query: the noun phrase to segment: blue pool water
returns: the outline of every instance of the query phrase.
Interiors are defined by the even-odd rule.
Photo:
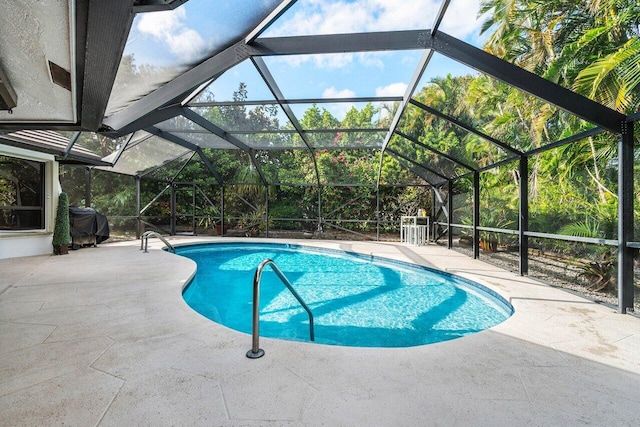
[[[272,259],[284,273],[313,313],[315,326],[315,342],[347,346],[372,347],[408,347],[454,339],[492,327],[508,318],[513,312],[511,305],[498,295],[480,285],[459,277],[420,266],[350,253],[294,245],[241,243],[233,244],[189,245],[177,248],[177,254],[193,259],[197,264],[196,276],[183,292],[184,299],[194,310],[214,321],[236,330],[251,334],[253,277],[257,266],[266,258]],[[262,273],[260,300],[260,336],[309,342],[309,323],[307,314],[268,265]]]

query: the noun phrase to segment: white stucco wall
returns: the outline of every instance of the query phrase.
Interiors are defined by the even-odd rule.
[[[4,155],[29,160],[33,160],[45,163],[45,196],[44,201],[45,219],[45,228],[41,230],[15,231],[0,231],[0,259],[18,257],[48,254],[52,254],[52,238],[55,221],[55,212],[60,191],[60,186],[58,178],[59,172],[59,167],[53,155],[45,154],[4,145],[0,145],[0,155]]]

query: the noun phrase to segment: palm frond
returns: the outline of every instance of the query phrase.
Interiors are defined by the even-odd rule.
[[[608,100],[611,105],[618,96],[619,91],[615,87],[623,86],[620,82],[616,82],[615,76],[606,86],[602,83],[615,71],[619,69],[618,76],[625,76],[627,80],[636,84],[628,87],[632,92],[640,80],[640,65],[637,64],[636,58],[640,58],[640,39],[635,38],[630,40],[613,53],[595,61],[579,73],[575,82],[574,87],[578,92],[587,94],[590,98]],[[608,96],[606,98],[598,96],[599,92]],[[618,102],[620,105],[625,103]]]

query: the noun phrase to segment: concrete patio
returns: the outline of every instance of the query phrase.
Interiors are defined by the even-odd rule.
[[[490,330],[456,340],[419,347],[392,349],[337,347],[261,338],[265,356],[254,361],[244,357],[251,344],[251,337],[218,325],[196,313],[181,299],[181,290],[196,269],[192,261],[160,250],[162,243],[152,238],[149,253],[139,251],[139,241],[108,244],[71,252],[65,256],[43,256],[0,260],[0,425],[132,426],[137,425],[243,425],[364,425],[387,426],[418,425],[640,425],[640,318],[618,314],[613,309],[437,246],[407,247],[398,244],[307,240],[298,243],[362,252],[424,264],[475,279],[504,296],[515,308],[514,316]],[[172,243],[203,239],[171,238]]]

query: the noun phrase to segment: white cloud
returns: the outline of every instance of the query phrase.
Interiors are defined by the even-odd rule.
[[[384,69],[384,63],[381,58],[388,54],[385,52],[364,52],[358,54],[358,59],[361,64],[367,67],[377,68]]]
[[[276,26],[269,30],[269,36],[288,35],[332,34],[360,32],[385,31],[413,29],[427,29],[432,25],[442,2],[441,0],[417,0],[400,2],[396,0],[368,0],[350,1],[346,0],[320,1],[305,1],[305,7],[297,11],[288,19],[281,20]],[[449,7],[447,15],[455,19],[447,19],[452,23],[452,27],[457,27],[458,22],[467,35],[470,25],[470,21],[475,21],[476,12],[479,6],[479,0],[454,0]],[[455,35],[461,35],[457,30]]]
[[[286,15],[267,31],[267,36],[281,36],[370,32],[417,29],[427,29],[431,27],[440,8],[442,0],[415,0],[401,2],[397,0],[309,0],[298,10],[290,16]],[[476,17],[480,0],[453,0],[450,4],[441,28],[446,32],[456,37],[464,39],[476,33],[481,23]],[[316,66],[323,68],[337,68],[353,61],[354,56],[341,56],[339,60],[328,55],[313,56]],[[382,62],[371,56],[357,55],[362,65],[382,67]],[[309,56],[282,59],[291,65],[297,65],[309,61]]]
[[[330,88],[325,89],[322,94],[322,98],[351,98],[356,96],[355,92],[349,89],[338,90],[334,87],[330,87]]]
[[[173,11],[162,11],[158,12],[141,14],[136,28],[142,33],[148,34],[158,39],[162,39],[171,34],[183,25],[180,21],[186,17],[186,12],[184,8],[179,8]]]
[[[407,88],[407,84],[402,82],[396,82],[383,87],[376,87],[376,96],[380,97],[391,96],[403,96],[405,93]],[[381,103],[381,107],[380,114],[381,118],[386,118],[390,117],[392,111],[394,111],[394,102],[387,102]]]
[[[352,103],[346,102],[339,102],[341,103],[329,104],[328,103],[327,107],[333,116],[339,120],[343,120],[347,112],[355,105]],[[356,93],[352,90],[346,89],[339,90],[334,87],[329,87],[323,91],[322,98],[348,98],[355,97]]]
[[[441,27],[442,31],[455,37],[463,39],[478,33],[484,19],[478,19],[477,16],[480,6],[480,0],[458,0],[450,3]],[[455,17],[455,19],[450,18]]]
[[[172,53],[188,62],[192,61],[199,58],[205,49],[205,42],[196,30],[185,28],[183,30],[175,35],[167,37],[167,42]]]
[[[151,36],[156,40],[166,44],[170,52],[180,59],[183,62],[188,63],[201,59],[202,54],[207,49],[206,43],[199,33],[193,29],[186,26],[184,22],[186,19],[186,11],[183,7],[170,11],[166,11],[147,13],[141,15],[137,25],[137,30],[142,34]]]
[[[391,96],[403,96],[407,88],[407,84],[402,82],[396,82],[398,83],[393,83],[383,87],[376,88],[376,96],[380,97]]]
[[[317,68],[324,69],[338,69],[347,66],[353,62],[354,54],[352,53],[343,53],[341,54],[302,55],[282,56],[273,57],[273,61],[284,63],[292,67],[296,67],[308,62],[313,62]]]

